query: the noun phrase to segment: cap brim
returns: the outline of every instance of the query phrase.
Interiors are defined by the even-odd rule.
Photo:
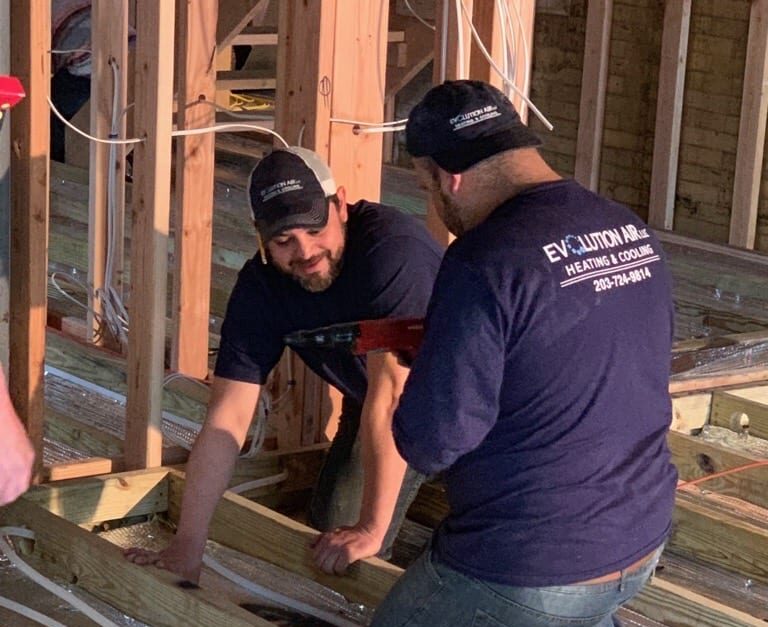
[[[303,211],[284,215],[274,221],[256,220],[256,227],[265,243],[282,232],[296,228],[317,229],[325,227],[328,221],[329,211],[329,200],[326,198],[312,201]],[[293,211],[296,210],[294,205]]]

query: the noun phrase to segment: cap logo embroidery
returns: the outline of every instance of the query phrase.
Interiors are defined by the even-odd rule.
[[[285,193],[304,189],[304,187],[298,179],[293,178],[276,183],[265,189],[260,191],[261,202],[266,202],[275,197]]]
[[[488,105],[469,112],[460,114],[450,119],[449,122],[452,127],[454,132],[466,127],[474,125],[483,121],[497,117],[501,115],[496,105]]]

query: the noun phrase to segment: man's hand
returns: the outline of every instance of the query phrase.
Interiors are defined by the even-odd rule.
[[[172,572],[195,584],[199,583],[202,561],[202,556],[201,552],[190,547],[184,543],[173,539],[167,548],[159,552],[136,548],[129,548],[124,551],[125,558],[132,563],[143,566],[152,565]]]
[[[339,575],[344,573],[349,565],[355,561],[376,555],[381,548],[384,537],[384,533],[374,533],[359,525],[352,527],[341,527],[330,532],[325,532],[312,542],[313,557],[318,568],[326,573]]]
[[[31,477],[34,460],[34,449],[21,423],[12,407],[9,400],[1,410],[8,413],[0,417],[0,431],[2,435],[2,443],[0,447],[0,507],[13,501],[26,491],[30,484]]]

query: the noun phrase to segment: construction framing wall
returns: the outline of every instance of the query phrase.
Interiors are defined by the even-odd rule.
[[[159,466],[183,461],[185,452],[162,444],[162,412],[173,411],[203,421],[212,337],[210,317],[221,314],[251,231],[241,200],[230,198],[229,183],[243,178],[241,169],[217,166],[213,134],[172,136],[216,123],[215,104],[223,89],[245,84],[276,88],[274,129],[291,143],[300,143],[323,154],[352,199],[382,196],[383,134],[361,133],[355,122],[376,124],[393,116],[398,92],[432,61],[434,81],[472,76],[505,86],[471,37],[470,19],[496,64],[503,64],[499,7],[495,0],[411,2],[434,20],[434,35],[393,0],[280,1],[272,32],[244,29],[268,14],[268,0],[222,0],[215,2],[94,1],[92,38],[94,53],[90,116],[90,133],[103,138],[113,132],[110,83],[113,63],[121,68],[121,109],[131,88],[136,95],[134,109],[117,133],[140,139],[133,147],[118,146],[112,162],[106,144],[90,144],[90,176],[68,165],[49,163],[50,1],[11,0],[11,71],[24,81],[29,96],[12,114],[13,221],[10,320],[10,390],[38,451],[38,479],[50,481],[126,471],[128,475],[40,488],[0,515],[6,523],[24,523],[39,532],[38,553],[65,552],[67,559],[52,571],[113,568],[141,590],[157,590],[161,611],[183,598],[214,623],[259,624],[235,606],[223,605],[203,592],[180,591],[168,574],[138,570],[75,525],[161,512],[173,519],[181,476]],[[682,238],[686,234],[747,249],[766,249],[762,151],[765,138],[766,0],[693,3],[689,0],[577,0],[543,3],[516,1],[520,22],[517,80],[556,126],[551,134],[515,95],[520,110],[545,137],[544,155],[561,171],[634,208],[665,234],[665,245],[685,249],[675,267],[692,282],[681,298],[693,328],[732,332],[727,345],[754,350],[766,337],[764,257]],[[705,424],[732,426],[732,415],[748,414],[751,433],[760,438],[766,399],[763,388],[711,392],[713,388],[767,380],[766,370],[750,362],[744,372],[682,370],[669,389],[677,395],[675,432],[669,438],[684,479],[759,461],[691,438]],[[326,425],[339,410],[339,397],[288,353],[271,379],[273,397],[287,400],[272,443],[276,451],[238,465],[239,477],[279,472],[289,476],[280,489],[255,491],[259,497],[308,489],[327,440]],[[679,493],[676,549],[763,582],[765,531],[746,504],[731,512],[716,498],[705,498],[691,489]],[[322,578],[301,557],[311,532],[237,497],[226,496],[211,533],[247,553],[256,553],[312,578]],[[93,289],[110,282],[131,297],[128,341],[107,345],[95,332],[100,303],[92,301],[90,318],[79,323],[64,310],[46,311],[49,245],[53,256],[87,268]],[[117,391],[126,398],[124,430],[119,436],[82,428],[44,404],[45,362]],[[752,625],[764,617],[671,582],[659,581],[636,602],[639,612],[681,625]],[[400,572],[376,560],[362,563],[350,579],[329,582],[343,592],[376,604]],[[738,297],[726,313],[715,315],[696,299],[705,291],[723,295],[723,280],[702,277],[688,259],[697,254],[729,264]],[[276,76],[236,76],[225,61],[242,40],[276,47]],[[117,179],[119,258],[125,245],[126,263],[107,264],[108,219],[105,184],[110,176]],[[724,481],[725,493],[762,509],[763,467]],[[55,433],[86,452],[77,462],[42,465],[45,433]],[[82,583],[111,602],[159,625],[181,619],[170,610],[160,618],[105,590],[95,577]],[[143,492],[127,505],[116,486],[151,485],[151,508]],[[273,140],[261,134],[262,148],[240,148],[244,162],[257,159]],[[425,217],[436,238],[449,242],[431,207]],[[115,511],[71,515],[100,499]],[[168,370],[197,379],[203,386],[180,381],[164,385]],[[243,245],[238,249],[213,237],[215,227]],[[86,224],[88,247],[71,235]],[[132,150],[132,181],[126,186],[127,151]],[[45,327],[79,331],[80,341]],[[723,351],[719,345],[687,347],[689,351]],[[135,49],[127,50],[129,29],[136,29]],[[261,532],[240,533],[247,524]],[[217,62],[228,67],[217,77]]]

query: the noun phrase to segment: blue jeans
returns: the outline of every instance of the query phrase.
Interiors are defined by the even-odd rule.
[[[345,397],[342,404],[342,410],[337,431],[320,472],[311,501],[309,511],[309,524],[320,531],[327,531],[342,526],[356,525],[359,518],[363,487],[363,467],[360,440],[358,436],[362,408],[360,404]],[[425,477],[408,467],[400,491],[392,519],[378,556],[384,559],[390,559],[392,546],[407,511]]]
[[[636,595],[652,575],[662,551],[661,546],[652,558],[636,570],[608,583],[530,588],[501,585],[483,581],[463,574],[436,560],[430,548],[411,565],[377,609],[371,627],[553,627],[610,627],[621,624],[612,615],[623,604]]]

